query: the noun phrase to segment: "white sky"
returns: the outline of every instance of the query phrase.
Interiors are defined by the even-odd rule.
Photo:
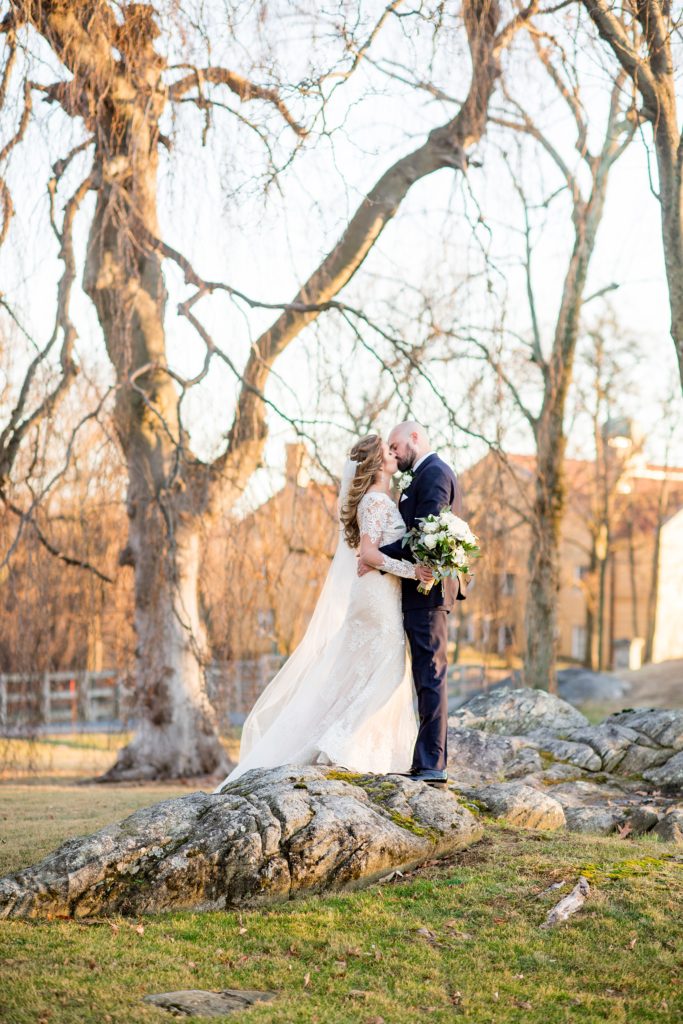
[[[262,144],[229,113],[217,110],[206,148],[200,148],[201,116],[187,103],[167,126],[174,139],[173,153],[162,158],[160,206],[164,239],[188,255],[199,274],[226,282],[265,302],[287,301],[339,236],[360,198],[393,161],[423,141],[429,129],[446,121],[458,109],[391,80],[367,64],[337,92],[327,112],[330,137],[310,140],[265,199],[255,174],[265,167]],[[529,317],[521,268],[520,213],[500,151],[515,147],[511,134],[493,127],[474,154],[483,167],[470,169],[467,181],[446,169],[415,185],[368,260],[341,297],[418,343],[424,331],[418,315],[418,291],[428,291],[441,319],[481,327],[498,322],[504,306],[507,326],[528,335]],[[589,275],[587,295],[615,281],[620,288],[610,296],[622,330],[639,338],[643,356],[634,377],[636,392],[623,407],[645,425],[651,459],[662,460],[668,424],[662,421],[663,402],[677,378],[662,257],[658,204],[647,186],[647,131],[633,143],[612,172],[606,209]],[[8,175],[17,211],[8,243],[0,253],[1,288],[35,338],[44,343],[51,331],[56,280],[61,268],[46,217],[45,186],[49,165],[82,135],[36,98],[40,116],[21,152],[13,154]],[[319,379],[345,370],[354,407],[378,387],[380,367],[370,356],[352,352],[352,334],[330,313],[296,339],[278,361],[268,394],[290,417],[329,419],[335,425],[311,427],[332,469],[337,469],[350,437],[343,412],[332,399],[320,400]],[[461,344],[452,342],[448,362],[430,369],[464,424],[492,435],[502,418],[511,450],[531,450],[529,437],[513,415],[496,405],[495,392],[476,365],[464,360]],[[534,233],[534,281],[544,339],[550,339],[571,244],[566,199],[560,195],[540,217]],[[521,39],[508,65],[508,85],[573,165],[575,129],[545,74],[531,58],[529,46]],[[341,49],[335,38],[312,39],[313,12],[295,17],[293,3],[275,5],[281,19],[265,25],[284,77],[293,80],[312,62],[322,65]],[[236,383],[218,362],[204,385],[189,397],[185,409],[198,455],[215,453],[231,423]],[[194,309],[236,363],[244,364],[250,342],[271,320],[272,312],[239,310],[223,296],[214,296]],[[264,69],[247,67],[248,59],[272,66],[248,18],[230,34],[219,3],[193,5],[213,11],[212,59],[263,80]],[[167,264],[169,361],[180,373],[196,373],[205,356],[200,342],[175,312],[177,302],[188,295],[176,270]],[[435,398],[423,387],[416,392],[414,410],[431,428],[459,470],[484,453],[484,447],[449,427]],[[429,38],[425,28],[407,41],[402,32],[414,32],[412,23],[390,23],[370,53],[374,60],[398,60],[428,77]],[[582,91],[594,142],[603,126],[606,93],[603,52],[584,41],[579,45]],[[443,31],[431,78],[453,97],[463,97],[470,74],[460,30]],[[79,357],[109,374],[98,325],[88,299],[76,288],[73,308],[80,335]],[[538,203],[560,186],[555,168],[533,145],[525,144],[519,170],[528,194]],[[290,426],[273,414],[267,460],[271,470],[254,483],[254,500],[278,482],[283,465],[282,444],[293,437]],[[220,99],[278,135],[274,150],[282,156],[293,146],[294,134],[263,104],[240,105],[224,92]],[[92,199],[84,205],[75,230],[80,275]],[[585,453],[585,437],[578,422],[568,454]],[[89,162],[87,155],[74,164],[65,192],[74,186]],[[518,353],[512,345],[505,349],[505,364],[517,375]],[[369,24],[384,7],[384,2],[361,5]],[[395,404],[376,423],[385,431],[398,412]],[[49,82],[53,71],[34,65],[33,76]],[[7,139],[13,120],[5,114],[0,138]],[[589,319],[602,312],[598,300],[585,310]],[[536,401],[532,379],[523,391]],[[487,272],[481,246],[489,247]],[[473,227],[480,210],[485,226]],[[292,100],[297,115],[308,109]]]

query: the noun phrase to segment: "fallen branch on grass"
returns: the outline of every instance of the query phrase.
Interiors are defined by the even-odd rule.
[[[565,921],[572,915],[581,909],[590,892],[590,886],[585,876],[581,876],[571,892],[550,910],[545,921],[540,927],[549,928],[557,925]]]

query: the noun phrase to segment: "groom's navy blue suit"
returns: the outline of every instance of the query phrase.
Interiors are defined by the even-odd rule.
[[[413,757],[412,769],[445,769],[447,760],[447,613],[453,608],[455,601],[465,599],[458,578],[444,580],[443,587],[436,583],[426,596],[418,592],[418,581],[403,578],[402,583],[402,603],[405,628],[411,651],[413,677],[417,695],[420,724]],[[408,530],[412,529],[420,519],[431,514],[437,514],[447,505],[456,514],[461,516],[461,496],[456,477],[452,469],[435,454],[431,454],[418,466],[408,487],[403,493],[399,502],[399,509]],[[379,547],[389,557],[415,561],[409,547],[398,541]]]

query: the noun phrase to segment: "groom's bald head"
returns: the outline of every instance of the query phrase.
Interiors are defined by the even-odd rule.
[[[401,423],[392,429],[388,438],[388,443],[391,451],[396,457],[398,461],[398,467],[402,472],[411,468],[415,462],[430,451],[430,444],[427,432],[423,426],[415,421],[409,420]]]

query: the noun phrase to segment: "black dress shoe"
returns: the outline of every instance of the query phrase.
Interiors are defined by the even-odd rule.
[[[411,772],[410,776],[414,781],[423,782],[432,786],[445,786],[448,781],[448,776],[446,770],[426,769],[421,769]]]

